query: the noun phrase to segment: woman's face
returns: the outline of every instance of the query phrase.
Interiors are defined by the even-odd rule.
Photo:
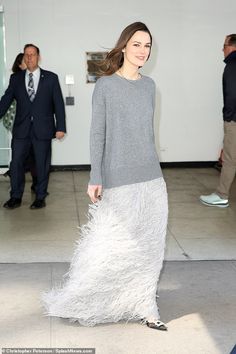
[[[128,63],[136,67],[142,67],[147,60],[149,56],[151,48],[151,39],[148,33],[146,32],[141,31],[137,31],[130,39],[127,43],[126,47],[123,49],[124,55],[124,64]]]

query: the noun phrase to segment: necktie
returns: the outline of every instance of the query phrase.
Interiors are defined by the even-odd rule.
[[[28,89],[28,93],[30,101],[33,102],[33,101],[35,97],[34,83],[33,78],[33,73],[29,73]]]

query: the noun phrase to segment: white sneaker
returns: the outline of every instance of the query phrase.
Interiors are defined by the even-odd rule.
[[[214,206],[222,208],[224,208],[229,206],[228,199],[224,199],[219,196],[215,193],[213,193],[209,195],[201,195],[200,197],[200,201],[205,205],[210,206]]]

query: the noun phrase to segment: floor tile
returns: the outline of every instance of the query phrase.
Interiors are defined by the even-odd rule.
[[[183,248],[181,248],[176,239],[172,236],[171,236],[167,238],[167,240],[165,252],[165,260],[171,261],[172,260],[188,260],[188,258]]]
[[[236,260],[236,255],[235,251],[236,247],[236,238],[214,238],[216,239],[208,238],[195,238],[193,239],[180,237],[176,237],[178,242],[192,260]]]
[[[3,347],[92,347],[96,347],[96,354],[145,354],[149,353],[182,354],[197,354],[201,353],[214,354],[229,353],[235,343],[236,324],[235,320],[236,304],[236,282],[231,281],[236,277],[236,262],[229,261],[179,262],[165,262],[159,285],[159,295],[158,302],[162,319],[168,324],[168,332],[154,331],[138,323],[128,323],[106,324],[93,327],[83,327],[64,319],[43,317],[44,310],[40,302],[42,293],[51,288],[52,284],[61,280],[68,268],[68,263],[40,264],[20,264],[0,265],[1,288],[0,295],[1,306],[0,311],[0,320],[5,325],[1,327],[0,342]],[[218,324],[224,322],[224,327]]]
[[[210,207],[203,205],[197,198],[195,202],[169,202],[169,217],[172,218],[182,218],[191,219],[194,214],[195,219],[210,218],[224,218],[235,217],[234,211],[229,207],[230,208],[222,208]]]
[[[50,284],[50,266],[47,264],[15,265],[17,264],[5,265],[0,264],[0,275],[1,279],[0,286],[0,300],[1,304],[0,311],[0,320],[1,324],[0,339],[1,347],[50,347],[51,343],[50,330],[50,319],[43,316],[42,311],[40,295]]]
[[[212,238],[213,243],[215,238],[219,238],[223,239],[228,238],[232,238],[236,239],[236,218],[229,217],[221,218],[201,218],[201,220],[193,217],[189,218],[185,218],[169,218],[168,226],[172,234],[177,237],[182,237],[192,239]]]
[[[50,252],[52,261],[69,260],[75,240],[79,237],[78,227],[87,223],[88,205],[90,201],[86,193],[89,176],[89,171],[62,171],[50,173],[49,189],[50,193],[46,200],[47,206],[41,210],[33,211],[28,208],[36,196],[30,192],[31,179],[30,175],[26,174],[26,187],[21,207],[14,210],[7,210],[0,207],[0,248],[4,250],[4,254],[0,255],[0,260],[9,262],[20,261],[50,261]],[[235,239],[236,201],[236,181],[232,187],[232,194],[229,208],[223,209],[206,207],[199,202],[200,193],[207,193],[219,177],[219,172],[214,169],[202,169],[172,168],[163,170],[167,185],[169,204],[169,231],[172,237],[167,237],[166,259],[173,260],[185,260],[191,250],[191,258],[196,254],[198,259],[198,244],[194,242],[187,243],[187,251],[183,244],[179,243],[182,238],[191,241],[198,239],[214,240],[218,238],[225,241],[218,245],[223,248],[224,257],[226,257],[228,239]],[[9,193],[9,179],[0,175],[0,196],[2,205],[8,199]],[[212,249],[207,247],[204,252],[204,260],[209,248],[209,255],[212,259]],[[229,248],[229,259],[233,258],[232,254],[236,249],[232,251]],[[234,247],[232,241],[230,247]],[[220,256],[220,252],[215,253]],[[65,251],[63,257],[63,248]]]

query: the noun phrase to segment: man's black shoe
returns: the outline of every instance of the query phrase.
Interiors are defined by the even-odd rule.
[[[21,203],[21,199],[19,198],[11,198],[6,202],[4,203],[3,207],[9,209],[14,209],[18,207],[20,207]]]
[[[38,209],[42,208],[46,206],[45,200],[43,199],[37,199],[31,204],[30,209]]]

